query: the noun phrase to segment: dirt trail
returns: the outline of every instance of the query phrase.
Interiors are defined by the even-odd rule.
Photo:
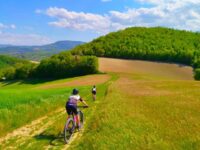
[[[8,134],[4,137],[0,139],[0,149],[16,149],[27,141],[31,139],[41,133],[47,128],[52,125],[56,118],[58,118],[62,116],[65,112],[65,110],[61,109],[59,109],[47,116],[44,116],[38,119],[31,122],[31,123],[20,128],[15,130],[12,132]]]

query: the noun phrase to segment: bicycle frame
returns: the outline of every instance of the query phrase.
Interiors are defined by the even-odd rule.
[[[77,125],[77,121],[75,116],[72,112],[72,114],[69,115],[71,116],[67,119],[64,129],[64,139],[66,143],[68,143],[73,134],[74,131]],[[79,108],[77,108],[78,110],[77,109],[79,118],[80,119],[81,127],[82,128],[84,120],[83,114],[80,109],[79,109],[81,106],[78,106]],[[71,121],[72,125],[72,127],[70,130],[68,126],[69,125]],[[70,136],[69,134],[69,138],[66,137],[66,134],[69,132]],[[84,108],[87,108],[83,106],[82,106]]]

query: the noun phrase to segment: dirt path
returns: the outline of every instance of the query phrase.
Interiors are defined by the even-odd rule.
[[[15,130],[12,132],[8,134],[4,137],[0,139],[0,149],[17,149],[27,141],[28,141],[41,133],[47,128],[53,124],[56,119],[57,118],[61,117],[65,112],[65,110],[61,109],[59,109],[53,112],[49,115],[48,116],[44,116],[38,119],[31,122],[31,123],[20,128]]]

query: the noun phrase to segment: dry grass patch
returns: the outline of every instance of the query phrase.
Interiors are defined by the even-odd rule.
[[[188,80],[193,80],[193,76],[192,67],[182,65],[166,63],[152,62],[148,61],[128,60],[119,59],[103,58],[99,58],[100,70],[100,71],[105,72],[125,73],[139,73],[143,74],[156,76],[168,79]]]

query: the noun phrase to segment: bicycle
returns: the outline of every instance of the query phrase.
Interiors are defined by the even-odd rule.
[[[79,123],[76,122],[75,115],[72,113],[70,116],[70,118],[68,118],[65,124],[64,131],[64,140],[66,144],[69,143],[69,142],[72,137],[72,136],[76,129],[80,130],[83,126],[84,121],[84,117],[83,112],[78,108],[86,108],[89,106],[77,106],[78,112],[80,122],[80,126],[79,129],[77,124]]]

